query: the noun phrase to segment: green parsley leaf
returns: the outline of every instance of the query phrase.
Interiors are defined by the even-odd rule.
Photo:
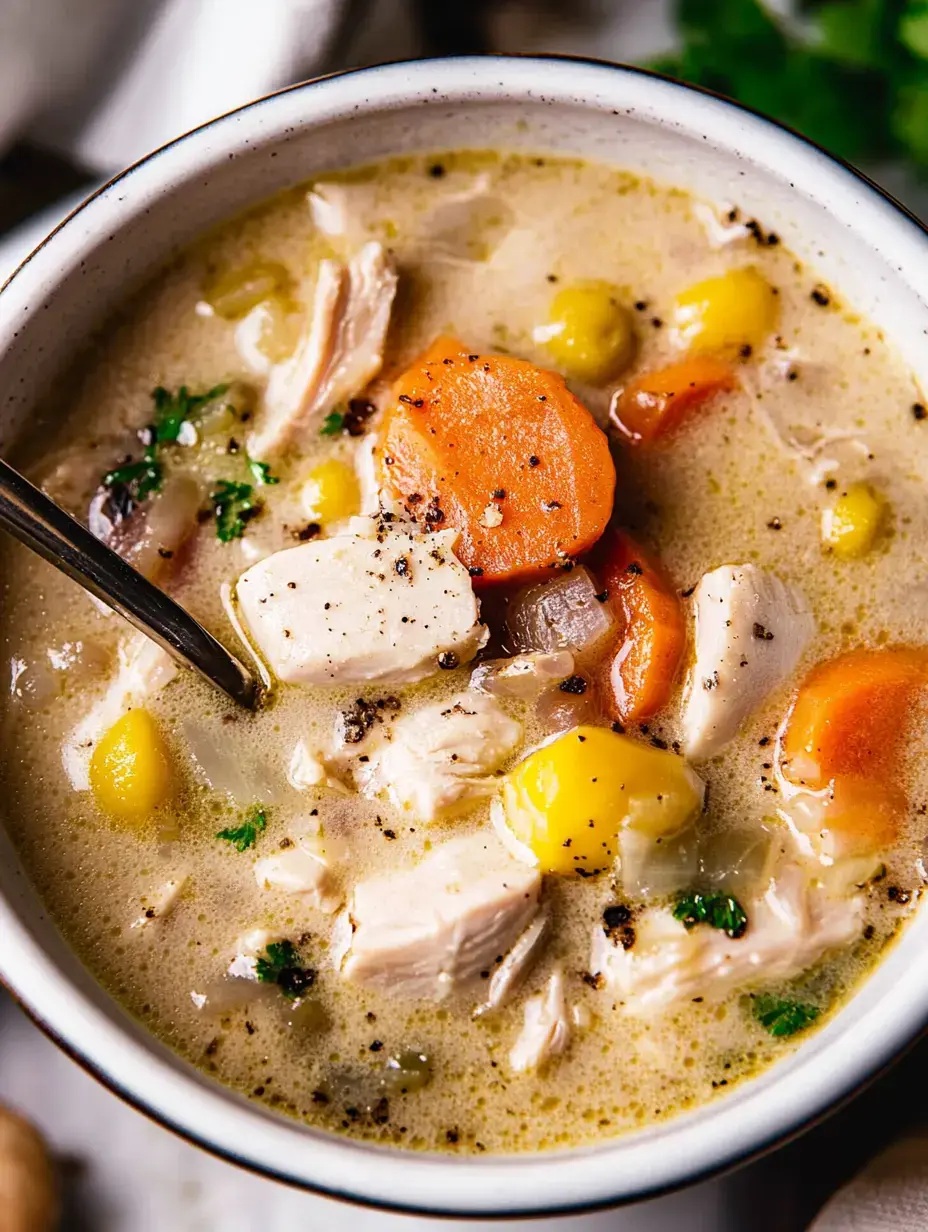
[[[893,152],[894,140],[889,126],[893,97],[907,78],[905,66],[913,58],[898,40],[899,0],[810,0],[803,6],[810,11],[809,21],[785,21],[759,0],[676,0],[675,13],[681,48],[675,56],[657,63],[660,70],[728,95],[791,126],[839,154],[856,160],[873,159]]]
[[[753,998],[752,1005],[754,1016],[769,1033],[776,1037],[788,1037],[807,1028],[820,1016],[820,1010],[812,1005],[774,997],[769,995],[763,995]]]
[[[277,485],[280,481],[279,477],[275,476],[271,473],[270,464],[253,459],[248,456],[248,466],[255,481],[258,486]]]
[[[160,490],[163,479],[163,467],[155,458],[153,449],[148,449],[143,460],[127,463],[104,474],[102,481],[103,486],[110,489],[124,487],[128,490],[135,504],[140,503],[153,493]]]
[[[319,433],[325,436],[333,436],[338,434],[342,429],[344,424],[345,416],[343,412],[334,411],[326,415]]]
[[[266,828],[267,822],[266,812],[259,806],[255,804],[248,812],[240,825],[224,829],[217,833],[216,838],[232,842],[238,852],[243,852],[253,847],[257,840],[258,834]]]
[[[260,513],[262,507],[261,503],[253,499],[253,487],[249,484],[223,480],[219,480],[210,496],[213,505],[218,539],[224,543],[242,537],[246,524]]]
[[[282,940],[268,945],[264,955],[258,957],[256,964],[257,978],[263,982],[277,984],[283,995],[288,999],[293,1000],[303,995],[314,984],[316,972],[301,965],[299,955],[291,940]]]
[[[741,938],[746,930],[748,922],[747,916],[737,899],[729,895],[719,894],[705,895],[694,893],[680,898],[672,911],[674,918],[683,923],[688,930],[701,923],[705,923],[712,927],[723,931],[733,939]]]
[[[908,0],[905,11],[899,23],[899,38],[903,45],[916,56],[922,59],[928,59],[928,0]]]
[[[202,394],[190,394],[186,386],[181,386],[175,395],[160,385],[151,393],[155,404],[154,429],[155,441],[160,444],[177,441],[184,421],[191,421],[202,408],[226,392],[229,385],[221,384]]]

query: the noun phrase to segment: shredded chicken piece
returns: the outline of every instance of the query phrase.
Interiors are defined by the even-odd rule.
[[[118,654],[118,671],[105,692],[65,739],[62,748],[62,760],[65,771],[74,790],[85,791],[90,789],[89,769],[94,747],[107,730],[132,707],[140,705],[163,688],[176,676],[178,669],[176,662],[168,653],[142,633],[137,633],[120,646]]]
[[[510,1066],[517,1074],[538,1069],[552,1058],[563,1053],[569,1045],[571,1034],[571,1023],[564,992],[564,976],[559,967],[551,974],[543,992],[529,998],[524,1007],[524,1024],[521,1032],[509,1055]]]
[[[475,1018],[488,1012],[500,1009],[509,1004],[523,983],[540,954],[549,932],[550,916],[546,909],[542,908],[495,969],[488,984],[486,1001],[475,1010]]]
[[[338,891],[331,870],[328,856],[319,843],[309,839],[302,839],[294,845],[272,855],[256,860],[254,864],[254,876],[259,887],[299,896],[311,905],[326,913],[337,912],[345,897]]]
[[[257,958],[267,949],[268,945],[283,939],[283,933],[261,928],[253,928],[238,938],[234,946],[235,955],[226,972],[229,977],[257,981]]]
[[[714,755],[734,737],[745,720],[794,669],[814,632],[815,622],[801,593],[774,575],[751,564],[723,566],[704,575],[695,591],[696,626],[695,637],[696,661],[689,680],[683,715],[684,747],[688,757],[702,759]]]
[[[171,913],[188,879],[187,874],[179,874],[169,879],[148,896],[142,900],[143,913],[129,926],[133,929],[145,929],[158,920],[164,919]]]
[[[417,820],[427,823],[460,813],[477,800],[496,793],[500,781],[492,774],[515,748],[521,736],[521,724],[507,716],[493,697],[478,692],[462,692],[447,700],[428,705],[396,720],[387,730],[377,751],[365,752],[369,760],[359,766],[354,775],[362,791],[370,796],[384,792],[395,807],[413,814]]]
[[[381,243],[369,242],[346,265],[326,258],[320,266],[309,324],[292,357],[272,367],[265,392],[263,410],[247,443],[251,456],[266,459],[280,453],[296,438],[315,429],[319,419],[337,404],[358,395],[380,370],[397,280],[392,262]]]
[[[306,790],[313,787],[324,787],[343,794],[349,794],[349,788],[331,772],[322,755],[312,750],[305,739],[300,739],[294,747],[287,773],[288,782],[297,790]]]
[[[689,930],[666,908],[650,908],[635,916],[635,942],[630,950],[614,943],[598,925],[593,936],[590,970],[604,978],[609,988],[621,997],[626,1013],[641,1014],[696,997],[722,998],[732,990],[787,980],[810,967],[828,951],[850,943],[860,934],[863,918],[863,894],[837,895],[797,864],[789,864],[770,880],[764,893],[744,904],[749,923],[746,933],[734,940],[723,931],[699,924]]]
[[[537,912],[541,880],[539,872],[515,862],[492,836],[477,834],[448,841],[436,848],[416,866],[379,875],[357,884],[345,912],[338,917],[330,948],[336,969],[348,982],[393,995],[439,1001],[493,967],[497,955],[507,952]]]

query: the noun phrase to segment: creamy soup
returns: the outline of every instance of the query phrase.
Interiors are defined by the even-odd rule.
[[[928,423],[915,382],[886,339],[789,252],[763,221],[603,165],[466,151],[325,175],[234,219],[179,255],[113,317],[57,391],[20,461],[43,488],[185,606],[267,681],[261,708],[244,713],[24,550],[4,545],[2,635],[11,676],[3,711],[5,816],[28,870],[64,935],[107,989],[167,1044],[219,1080],[293,1118],[357,1137],[424,1150],[517,1152],[599,1141],[700,1106],[789,1053],[840,1008],[912,911],[920,893],[927,786],[917,718],[928,662],[919,646],[926,580]]]

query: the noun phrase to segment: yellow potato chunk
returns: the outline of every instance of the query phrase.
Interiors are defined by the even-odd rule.
[[[217,315],[227,320],[239,319],[261,302],[286,291],[290,284],[290,277],[286,267],[279,263],[259,260],[244,266],[219,271],[208,278],[203,289],[204,299]]]
[[[90,765],[90,783],[98,804],[108,813],[123,820],[141,822],[171,794],[172,778],[169,750],[152,715],[141,707],[129,711],[113,724],[100,740],[94,750]]]
[[[771,285],[754,266],[731,269],[723,275],[701,281],[678,295],[674,305],[674,322],[679,339],[695,352],[732,354],[760,348],[775,329],[778,317],[778,307],[776,295]]]
[[[575,284],[560,291],[553,299],[550,311],[550,323],[546,345],[555,362],[567,375],[592,384],[602,384],[617,376],[630,363],[635,347],[635,336],[630,311],[620,303],[618,290],[606,283],[596,281]]]
[[[611,869],[617,853],[619,833],[626,826],[655,839],[677,833],[694,818],[703,803],[703,784],[680,756],[645,744],[604,727],[579,726],[531,754],[508,775],[502,791],[503,818],[512,835],[533,854],[543,872],[588,876]]]
[[[886,509],[885,500],[867,483],[859,482],[848,486],[840,494],[832,507],[824,510],[822,517],[822,533],[823,541],[835,555],[844,560],[858,558],[864,555],[871,549],[884,521]]]
[[[360,486],[354,469],[346,463],[337,459],[328,459],[315,467],[308,475],[303,485],[301,498],[304,511],[308,517],[323,523],[328,523],[344,519],[358,513],[361,497]]]

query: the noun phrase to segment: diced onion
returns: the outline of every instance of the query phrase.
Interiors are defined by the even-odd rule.
[[[700,846],[699,883],[707,888],[740,896],[747,896],[758,889],[771,873],[775,855],[774,828],[765,823],[759,825],[743,826],[711,832],[703,837]]]
[[[598,716],[598,708],[591,690],[581,695],[566,693],[554,688],[541,693],[536,703],[536,716],[546,733],[553,734],[567,731],[577,726],[596,723]]]
[[[630,898],[648,898],[665,896],[692,887],[697,876],[699,864],[699,851],[696,831],[692,827],[678,835],[658,840],[629,827],[622,830],[619,839],[622,888]]]
[[[574,672],[574,658],[570,651],[562,650],[549,653],[526,654],[506,659],[488,660],[478,665],[472,672],[470,681],[471,687],[496,696],[530,699],[535,697],[550,685],[562,681]]]
[[[213,791],[226,794],[236,803],[243,806],[273,802],[279,795],[270,770],[264,765],[255,765],[243,761],[240,751],[227,747],[222,747],[210,732],[196,721],[187,719],[181,725],[191,755],[202,778]]]
[[[607,635],[614,627],[615,621],[610,605],[597,598],[598,588],[588,570],[581,566],[564,573],[552,581],[531,587],[519,593],[510,604],[507,614],[507,628],[515,649],[521,652],[551,652],[569,648],[576,652],[588,650]]]

